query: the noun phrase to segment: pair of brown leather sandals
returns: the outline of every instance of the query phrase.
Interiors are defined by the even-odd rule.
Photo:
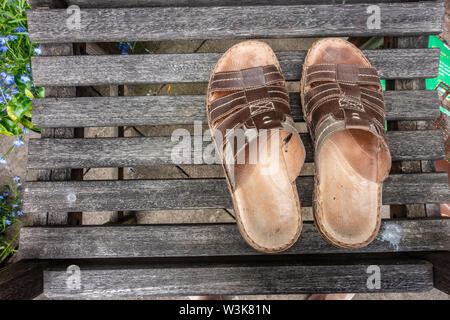
[[[299,238],[302,228],[301,208],[296,185],[296,179],[302,168],[305,158],[305,149],[296,129],[290,111],[288,90],[280,65],[273,51],[266,43],[258,41],[244,41],[230,48],[217,62],[209,83],[207,95],[207,116],[217,149],[221,157],[229,189],[232,196],[237,223],[242,236],[256,250],[268,253],[284,251],[293,245]],[[316,171],[313,205],[315,225],[321,236],[333,245],[344,248],[359,248],[368,245],[377,235],[381,220],[381,203],[382,183],[389,173],[391,161],[385,130],[385,103],[378,73],[357,47],[343,39],[329,38],[316,41],[309,50],[304,63],[300,90],[303,112],[314,146]]]

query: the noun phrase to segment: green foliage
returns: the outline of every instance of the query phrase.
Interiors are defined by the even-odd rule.
[[[32,125],[31,119],[32,111],[32,100],[36,97],[43,97],[44,93],[43,88],[37,88],[32,85],[32,76],[30,66],[30,56],[41,54],[41,49],[37,44],[33,44],[29,39],[27,28],[26,9],[31,9],[25,0],[4,0],[0,6],[0,134],[19,137],[17,141],[3,156],[0,156],[0,163],[5,164],[9,153],[16,147],[22,145],[23,134],[31,130],[38,132],[41,130]]]
[[[16,177],[7,183],[0,192],[0,263],[6,259],[11,254],[15,252],[14,244],[15,240],[19,233],[18,231],[11,240],[7,241],[5,239],[5,231],[11,226],[20,221],[20,216],[22,216],[22,203],[23,199],[22,194],[22,185],[19,177]]]

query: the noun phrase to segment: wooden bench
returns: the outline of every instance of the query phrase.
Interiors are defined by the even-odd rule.
[[[39,171],[39,181],[27,182],[25,188],[25,211],[34,213],[36,226],[23,228],[20,237],[20,272],[14,277],[5,269],[0,275],[0,296],[30,298],[43,291],[49,297],[95,298],[188,295],[221,295],[344,292],[402,292],[427,291],[434,287],[449,293],[450,221],[435,213],[436,204],[450,202],[447,174],[428,170],[433,160],[443,158],[444,146],[441,132],[437,130],[402,130],[402,125],[435,119],[439,116],[439,102],[436,92],[424,90],[424,79],[438,76],[439,50],[427,48],[427,35],[441,33],[443,26],[444,4],[431,1],[424,2],[350,1],[294,1],[272,0],[226,1],[204,0],[146,0],[134,1],[104,0],[33,0],[34,10],[27,13],[30,39],[42,44],[43,56],[32,58],[34,85],[46,87],[46,98],[35,100],[33,107],[34,125],[43,128],[42,138],[30,140],[28,166]],[[410,214],[400,219],[384,219],[377,239],[365,248],[349,251],[333,247],[321,238],[310,221],[306,221],[300,240],[283,254],[265,255],[255,251],[246,244],[233,223],[198,224],[77,226],[84,211],[129,211],[171,209],[233,208],[224,178],[83,181],[79,169],[173,165],[170,152],[175,143],[169,136],[147,137],[83,138],[83,128],[155,125],[187,125],[206,120],[204,95],[138,96],[80,96],[85,86],[162,83],[206,83],[221,53],[109,55],[83,55],[82,43],[130,41],[318,37],[327,36],[365,37],[381,36],[396,43],[396,48],[364,51],[387,83],[386,101],[393,169],[383,187],[383,205],[400,206],[421,204],[425,217],[417,218]],[[306,51],[276,52],[288,81],[298,82]],[[303,206],[310,207],[312,202],[313,175],[300,175],[297,184]],[[370,3],[380,9],[381,29],[368,29],[366,24]],[[67,19],[73,12],[65,11],[68,4],[81,6],[80,29],[68,28]],[[303,122],[298,93],[292,92],[290,98],[295,121]],[[77,265],[81,272],[79,286],[68,286],[68,278],[78,274],[66,271],[69,265]],[[308,135],[302,132],[309,164],[313,161],[312,146]],[[426,170],[407,170],[410,164],[421,166]],[[380,271],[380,286],[371,280]]]

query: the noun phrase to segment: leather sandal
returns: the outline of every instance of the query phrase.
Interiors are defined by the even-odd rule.
[[[213,71],[207,90],[207,117],[217,151],[221,158],[229,190],[231,194],[238,227],[243,237],[252,248],[265,253],[279,252],[287,249],[297,241],[302,228],[301,209],[295,181],[303,165],[305,157],[305,149],[295,128],[290,111],[288,90],[278,61],[272,49],[264,42],[256,41],[246,41],[233,46],[220,58]]]
[[[377,235],[381,221],[382,183],[389,173],[391,160],[385,129],[385,104],[379,77],[377,71],[358,48],[347,41],[336,38],[327,38],[315,42],[310,49],[304,62],[301,86],[301,96],[304,116],[314,144],[316,170],[314,199],[313,203],[315,224],[321,236],[335,246],[346,248],[360,248],[369,244]]]

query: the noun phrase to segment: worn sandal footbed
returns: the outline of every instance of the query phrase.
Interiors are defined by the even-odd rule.
[[[359,49],[347,41],[335,37],[316,41],[309,50],[304,63],[301,85],[301,96],[304,116],[314,143],[316,170],[314,199],[313,203],[316,228],[324,239],[336,246],[344,248],[361,248],[373,241],[379,230],[381,219],[382,182],[389,173],[391,159],[384,129],[385,109],[383,96],[377,72]]]
[[[216,64],[208,86],[207,97],[207,112],[209,125],[212,130],[217,149],[221,155],[227,183],[232,199],[238,227],[243,237],[250,246],[259,251],[269,253],[284,251],[296,242],[302,230],[301,208],[295,181],[302,167],[305,156],[305,150],[296,130],[290,113],[288,93],[278,60],[270,47],[262,41],[245,41],[234,46],[225,53]],[[221,132],[226,138],[226,130],[235,128],[256,129],[258,133],[251,142],[267,142],[269,151],[267,153],[259,152],[258,162],[249,164],[249,140],[242,149],[227,148],[229,144],[226,139],[220,143],[213,132]],[[235,159],[243,153],[246,157],[245,163],[232,164],[230,157]],[[279,148],[273,150],[269,149],[275,141],[279,144]],[[268,136],[261,135],[261,129],[267,129]]]

